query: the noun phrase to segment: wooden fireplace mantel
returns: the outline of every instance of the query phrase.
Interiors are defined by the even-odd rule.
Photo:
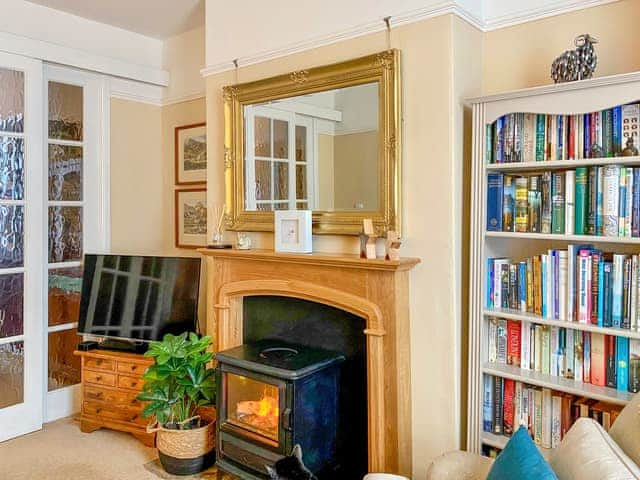
[[[411,409],[409,296],[409,272],[420,260],[416,258],[406,258],[395,261],[361,259],[357,255],[317,254],[290,254],[264,250],[224,250],[200,249],[207,262],[207,333],[213,337],[215,350],[220,351],[240,345],[243,341],[243,296],[270,295],[294,297],[321,303],[347,311],[364,319],[366,323],[367,352],[369,471],[411,475]]]

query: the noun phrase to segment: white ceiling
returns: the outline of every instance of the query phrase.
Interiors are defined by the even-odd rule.
[[[30,2],[70,13],[88,19],[122,28],[155,38],[163,39],[204,25],[205,17],[205,0],[27,0]]]

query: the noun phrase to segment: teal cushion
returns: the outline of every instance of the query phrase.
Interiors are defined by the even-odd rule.
[[[511,438],[503,450],[498,456],[492,466],[486,480],[557,480],[557,477],[547,463],[530,437],[526,428],[521,427]]]

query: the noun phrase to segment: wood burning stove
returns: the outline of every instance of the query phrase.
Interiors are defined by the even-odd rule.
[[[331,478],[334,471],[338,468],[336,454],[340,365],[346,357],[334,352],[271,340],[265,340],[217,353],[217,465],[220,469],[249,480],[261,480],[267,478],[266,465],[272,466],[277,460],[290,453],[294,445],[301,444],[307,467],[321,478]]]

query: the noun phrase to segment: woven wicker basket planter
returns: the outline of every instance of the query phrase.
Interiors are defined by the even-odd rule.
[[[204,427],[188,430],[176,430],[157,427],[156,443],[161,463],[167,472],[174,475],[191,475],[207,469],[215,460],[215,422],[210,421]]]

